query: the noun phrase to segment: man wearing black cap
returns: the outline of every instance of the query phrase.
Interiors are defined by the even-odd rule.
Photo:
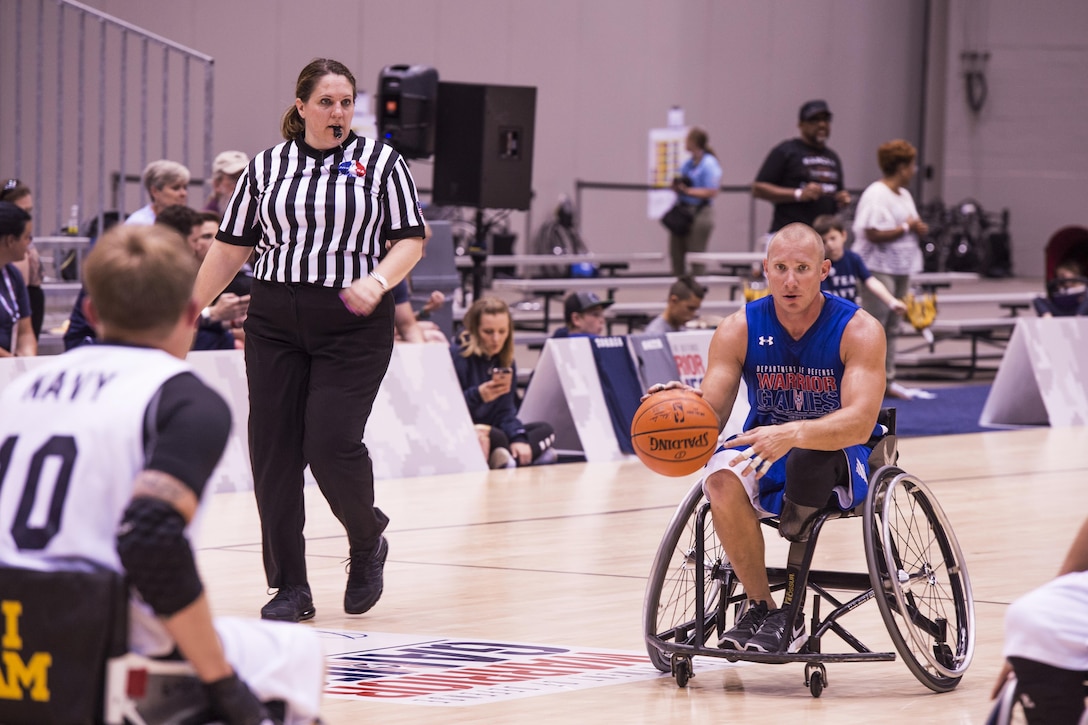
[[[593,291],[572,292],[565,300],[564,305],[566,327],[557,329],[553,337],[588,336],[594,336],[601,335],[605,328],[604,310],[613,304],[614,300],[603,300]]]
[[[832,114],[825,100],[811,100],[802,105],[799,115],[800,137],[784,141],[773,148],[765,160],[752,187],[753,196],[774,203],[774,212],[770,229],[772,234],[788,224],[798,221],[810,225],[820,214],[833,214],[850,203],[850,194],[844,189],[842,167],[839,156],[825,145],[829,136]]]

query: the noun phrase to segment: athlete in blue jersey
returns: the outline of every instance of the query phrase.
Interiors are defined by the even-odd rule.
[[[729,440],[708,462],[703,483],[719,538],[752,604],[734,628],[722,636],[721,646],[760,652],[795,651],[804,641],[803,628],[787,633],[786,609],[776,609],[768,582],[760,519],[780,514],[780,534],[794,540],[804,540],[811,515],[832,501],[845,510],[864,499],[867,485],[869,449],[864,445],[874,432],[885,388],[884,366],[885,338],[880,323],[855,305],[820,291],[830,268],[821,239],[809,226],[795,222],[781,229],[771,240],[763,266],[771,295],[751,303],[722,322],[711,341],[701,392],[724,422],[729,418],[743,378],[747,384],[751,411],[741,434]],[[680,383],[651,387],[651,393]]]

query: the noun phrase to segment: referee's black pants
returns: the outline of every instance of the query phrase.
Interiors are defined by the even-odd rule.
[[[303,474],[307,463],[335,516],[345,526],[351,555],[372,553],[389,520],[374,504],[374,479],[371,458],[362,440],[368,417],[392,356],[394,301],[387,294],[370,316],[357,317],[346,309],[336,289],[307,285],[254,281],[245,329],[245,351],[250,403],[249,440],[255,495],[262,528],[263,557],[269,587],[308,584],[305,560]]]

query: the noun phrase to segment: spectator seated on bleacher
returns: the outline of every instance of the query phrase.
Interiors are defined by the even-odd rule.
[[[605,331],[605,320],[604,311],[613,304],[614,300],[603,300],[595,293],[591,291],[572,292],[565,300],[564,305],[565,326],[557,329],[552,336],[558,338],[577,336],[599,336]]]
[[[514,387],[517,377],[514,349],[512,317],[507,303],[495,297],[484,297],[473,303],[464,316],[464,328],[457,342],[450,347],[453,363],[472,420],[481,439],[481,445],[492,469],[555,463],[557,454],[553,447],[555,436],[552,426],[545,422],[522,423],[518,416],[518,403]]]
[[[192,350],[223,350],[240,349],[242,345],[240,334],[248,309],[251,280],[244,268],[238,272],[231,284],[199,317]],[[201,214],[184,205],[177,204],[164,207],[157,213],[155,224],[167,227],[178,233],[182,241],[198,260],[202,260],[210,245],[215,222],[204,218]],[[96,339],[96,332],[84,315],[85,288],[81,288],[72,309],[64,336],[65,351],[92,342]]]
[[[684,275],[680,277],[671,285],[665,309],[662,313],[649,322],[645,329],[647,334],[658,334],[681,331],[685,328],[686,324],[697,317],[704,298],[707,292],[707,288],[696,281],[693,277]]]
[[[31,214],[11,202],[0,202],[0,276],[3,280],[0,284],[0,306],[3,310],[0,314],[0,357],[16,356],[33,356],[37,354],[37,340],[33,331],[31,302],[23,276],[15,264],[25,258],[32,239],[32,227]]]
[[[1075,260],[1066,260],[1056,266],[1054,279],[1047,281],[1047,297],[1039,296],[1033,302],[1033,307],[1040,317],[1088,315],[1088,282],[1081,267]]]
[[[147,205],[135,211],[124,220],[124,224],[154,224],[159,213],[168,206],[186,204],[189,184],[191,177],[189,169],[178,162],[166,159],[150,162],[145,168],[142,175],[142,182],[151,200]]]

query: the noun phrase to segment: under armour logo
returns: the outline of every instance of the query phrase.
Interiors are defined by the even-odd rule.
[[[759,346],[773,346],[774,342],[773,340],[773,336],[759,336],[758,341]]]

